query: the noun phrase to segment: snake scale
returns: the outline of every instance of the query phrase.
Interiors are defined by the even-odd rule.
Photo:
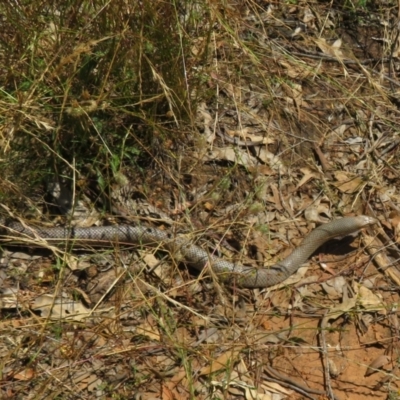
[[[16,222],[7,223],[5,219],[0,219],[0,240],[6,240],[20,241],[24,239],[42,239],[51,244],[59,244],[67,242],[71,244],[104,246],[128,244],[161,246],[165,250],[173,254],[179,254],[182,260],[201,271],[208,264],[214,273],[224,282],[235,282],[238,286],[246,288],[266,288],[282,282],[295,272],[322,245],[330,239],[350,234],[378,222],[375,218],[367,216],[356,216],[354,217],[344,217],[322,225],[311,231],[290,255],[276,264],[268,268],[255,268],[228,261],[211,254],[184,237],[174,235],[165,231],[151,227],[124,225],[118,225],[91,227],[41,227],[32,227]]]

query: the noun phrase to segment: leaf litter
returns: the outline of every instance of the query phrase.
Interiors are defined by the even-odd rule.
[[[194,140],[181,155],[180,168],[186,173],[187,183],[158,191],[143,212],[150,221],[155,215],[163,227],[171,228],[171,220],[203,246],[250,265],[267,266],[286,256],[317,223],[328,221],[332,216],[366,213],[378,216],[383,225],[356,238],[334,241],[284,283],[265,290],[243,290],[221,286],[209,270],[199,274],[147,247],[131,255],[118,248],[104,254],[106,263],[89,257],[79,264],[79,256],[64,257],[63,265],[53,263],[60,253],[50,247],[42,258],[24,253],[19,259],[3,251],[0,304],[4,316],[0,346],[4,369],[4,394],[24,393],[30,383],[36,396],[52,397],[61,389],[71,398],[106,398],[111,393],[125,399],[138,392],[143,399],[228,398],[262,399],[299,398],[392,398],[398,391],[398,269],[398,140],[396,132],[398,112],[385,45],[382,15],[374,14],[370,19],[360,12],[353,32],[339,10],[316,4],[267,4],[245,0],[242,6],[210,7],[205,15],[212,15],[215,27],[208,50],[213,56],[211,64],[199,58],[206,36],[193,39],[192,55],[201,69],[205,87],[214,94],[197,105]],[[73,48],[68,56],[61,57],[57,69],[75,63],[98,42],[89,40]],[[168,103],[175,107],[172,93],[162,75],[153,67],[152,78],[164,90]],[[145,185],[163,189],[166,180],[158,174],[150,174]],[[119,192],[117,183],[112,191],[116,201],[132,191],[130,180]],[[180,172],[165,163],[169,181],[180,182]],[[38,116],[35,120],[46,129],[54,129],[55,122]],[[122,199],[121,203],[130,215],[138,215],[138,209]],[[58,31],[56,26],[46,33],[53,40]],[[397,58],[398,43],[392,44],[392,57]],[[50,52],[51,41],[42,41],[41,46]],[[9,139],[3,137],[4,147],[9,152]],[[46,395],[40,389],[46,379]],[[139,184],[133,191],[145,192]],[[218,134],[218,126],[222,128],[225,137]],[[51,273],[45,272],[50,260]]]

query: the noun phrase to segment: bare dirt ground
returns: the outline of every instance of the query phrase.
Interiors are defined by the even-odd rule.
[[[80,88],[74,102],[54,92],[19,90],[12,107],[10,98],[2,94],[0,106],[3,111],[1,145],[3,165],[0,193],[3,214],[30,223],[54,225],[68,221],[83,226],[122,222],[150,225],[187,238],[218,256],[258,267],[268,267],[289,254],[314,227],[337,217],[364,214],[376,217],[381,223],[358,234],[327,243],[295,275],[276,287],[251,290],[221,283],[209,269],[199,272],[184,264],[177,254],[168,254],[158,246],[115,246],[110,249],[66,249],[28,238],[17,246],[4,244],[0,258],[1,305],[0,338],[0,397],[6,399],[275,399],[400,399],[399,384],[399,209],[399,45],[398,4],[382,3],[371,5],[318,2],[271,3],[260,1],[198,3],[196,29],[177,35],[191,49],[185,56],[185,87],[192,106],[188,119],[177,118],[175,90],[170,89],[162,58],[152,64],[152,82],[158,87],[159,95],[141,101],[139,112],[120,94],[121,86],[106,80],[98,97]],[[55,153],[65,163],[60,175],[71,178],[61,197],[69,204],[57,219],[48,217],[49,204],[58,201],[30,191],[36,179],[26,173]],[[47,62],[36,82],[54,82],[96,51],[93,41],[52,64],[51,38],[57,29],[45,21],[36,52]],[[59,155],[82,142],[93,159],[100,158],[103,168],[110,168],[110,184],[103,186],[99,164]],[[130,122],[127,114],[144,115],[147,103],[159,112],[157,121]],[[72,134],[70,121],[63,118],[81,110],[74,127],[91,133],[87,141]],[[25,151],[17,147],[29,136],[35,160],[26,165]],[[133,47],[135,25],[127,23],[120,32]],[[57,115],[44,106],[49,98],[61,97]],[[114,58],[103,55],[96,68],[112,64],[121,50],[116,44]],[[21,54],[10,64],[21,67],[29,57]],[[3,82],[5,89],[16,72],[10,67]],[[120,21],[134,19],[132,10],[124,9]],[[158,18],[166,18],[162,2],[156,2]],[[162,98],[168,106],[161,113],[156,106]],[[115,129],[109,135],[100,129],[102,123]],[[9,29],[7,39],[12,44],[19,40]],[[94,30],[90,40],[108,41],[102,37]],[[96,146],[97,141],[104,145],[105,159]],[[181,22],[187,11],[176,8]],[[35,142],[43,144],[43,154],[36,150]],[[147,42],[146,58],[153,46]],[[137,147],[127,148],[130,139]]]

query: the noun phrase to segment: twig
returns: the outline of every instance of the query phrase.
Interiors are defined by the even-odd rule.
[[[328,355],[326,344],[325,336],[325,332],[329,320],[327,316],[330,310],[326,310],[324,317],[321,322],[319,335],[321,347],[322,360],[324,369],[324,374],[325,384],[327,389],[328,395],[330,399],[336,399],[332,389],[331,384],[330,375],[330,371]]]
[[[298,52],[290,52],[290,55],[295,56],[305,57],[319,60],[323,60],[336,62],[341,63],[347,65],[365,65],[365,64],[370,62],[372,60],[366,60],[367,62],[366,63],[347,59],[339,60],[333,57],[328,56],[321,54],[317,54],[319,53],[314,54]],[[400,87],[400,82],[397,81],[393,79],[389,76],[381,73],[381,72],[376,71],[371,68],[365,68],[370,72],[376,74],[378,74],[386,80],[388,81],[394,85]]]
[[[264,368],[268,375],[268,377],[262,376],[265,378],[270,379],[271,375],[273,379],[279,383],[287,386],[301,394],[305,395],[310,398],[314,398],[310,394],[315,394],[321,396],[327,394],[323,391],[315,389],[309,388],[297,382],[285,375],[279,372],[271,366],[266,365]],[[335,397],[334,398],[335,400],[339,400]]]
[[[318,144],[314,142],[313,145],[314,150],[319,160],[323,171],[328,178],[332,178],[332,175],[330,171],[331,170],[331,166],[330,165]]]
[[[266,376],[265,374],[262,374],[262,377],[267,380],[271,382],[278,383],[278,384],[289,388],[295,391],[312,400],[316,400],[315,397],[311,396],[308,392],[305,391],[296,384],[296,385],[283,381],[279,379],[276,379],[270,376]],[[321,392],[322,395],[325,393]]]

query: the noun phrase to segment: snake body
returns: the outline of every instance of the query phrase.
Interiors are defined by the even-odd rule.
[[[355,217],[345,217],[322,225],[311,231],[291,254],[283,260],[268,268],[255,268],[228,261],[211,254],[184,237],[174,235],[162,230],[145,226],[117,225],[93,227],[45,227],[40,228],[27,226],[18,222],[7,223],[0,219],[0,239],[4,239],[21,241],[21,239],[42,239],[52,244],[68,243],[79,245],[114,246],[126,244],[161,246],[165,250],[174,254],[178,253],[182,260],[201,271],[207,264],[221,280],[230,282],[234,281],[238,286],[246,288],[265,288],[281,283],[296,271],[319,247],[332,238],[343,236],[353,233],[363,228],[378,223],[375,218],[367,216],[357,216]]]

